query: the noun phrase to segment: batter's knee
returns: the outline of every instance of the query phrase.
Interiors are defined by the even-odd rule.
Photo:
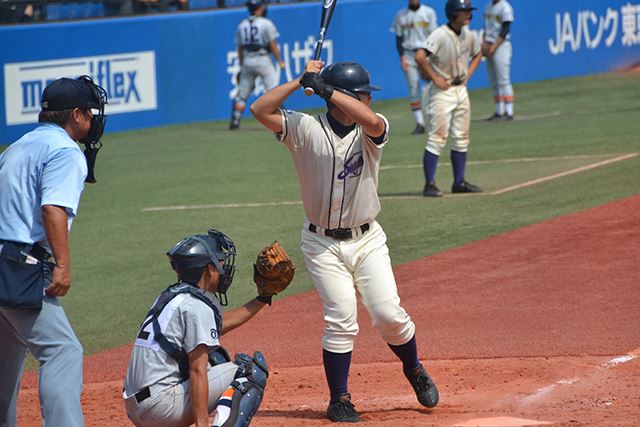
[[[404,309],[395,304],[392,308],[386,307],[378,307],[378,309],[371,310],[371,314],[373,319],[373,326],[379,329],[384,340],[388,343],[394,345],[400,345],[407,342],[411,338],[415,332],[415,325]]]

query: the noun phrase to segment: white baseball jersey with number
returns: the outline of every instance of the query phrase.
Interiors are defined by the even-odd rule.
[[[442,25],[433,32],[428,38],[424,46],[430,54],[428,59],[433,69],[447,80],[452,80],[456,78],[465,78],[471,58],[480,52],[481,46],[475,35],[467,27],[463,27],[459,35],[454,32],[448,25]]]
[[[269,53],[269,44],[277,38],[279,34],[275,26],[272,21],[266,18],[258,16],[251,16],[241,21],[236,30],[235,42],[237,47],[242,47],[244,55],[250,56],[257,54],[265,54]]]
[[[485,40],[490,43],[494,43],[499,36],[503,22],[514,22],[514,12],[512,7],[507,0],[501,0],[496,3],[491,2],[486,5],[484,11],[484,26]],[[506,37],[508,41],[510,38],[510,32]]]
[[[429,35],[437,26],[437,20],[435,10],[425,5],[421,5],[418,9],[414,11],[406,7],[397,12],[394,18],[390,31],[403,38],[402,47],[406,50],[414,50],[423,47],[426,40]]]
[[[375,219],[381,208],[377,194],[378,174],[382,150],[388,140],[388,120],[380,114],[386,128],[385,134],[377,145],[358,124],[342,138],[333,132],[325,113],[314,116],[281,109],[283,131],[277,136],[289,149],[297,171],[306,218],[301,237],[301,246],[307,268],[323,302],[325,325],[323,348],[331,352],[344,353],[353,350],[353,341],[358,332],[356,292],[358,293],[385,341],[393,345],[401,345],[410,340],[415,330],[415,325],[400,304],[384,232]],[[352,228],[353,237],[346,240],[338,240],[323,234],[325,229]],[[318,226],[315,232],[310,230],[309,223]],[[363,232],[360,226],[368,224],[369,229]]]

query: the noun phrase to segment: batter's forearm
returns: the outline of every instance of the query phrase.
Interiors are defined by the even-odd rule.
[[[282,117],[279,110],[286,99],[298,89],[300,88],[299,82],[299,78],[296,78],[291,81],[283,84],[265,93],[251,105],[250,110],[254,117],[263,125],[274,132],[278,133],[282,132]]]

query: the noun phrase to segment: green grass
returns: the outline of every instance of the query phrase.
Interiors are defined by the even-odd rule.
[[[237,276],[228,295],[232,306],[243,303],[255,293],[251,279],[252,263],[259,249],[274,239],[280,240],[300,267],[287,295],[312,288],[298,248],[303,212],[301,205],[265,207],[145,212],[144,208],[158,206],[197,205],[300,200],[295,172],[287,150],[253,120],[245,119],[241,131],[227,132],[227,122],[211,122],[105,135],[97,166],[98,185],[87,185],[71,235],[74,283],[70,294],[62,300],[73,325],[88,353],[130,342],[147,309],[159,291],[171,283],[174,278],[164,252],[183,236],[215,226],[230,235],[239,249]],[[516,85],[516,115],[532,119],[498,124],[473,121],[467,178],[489,192],[632,152],[640,152],[640,78],[636,75],[598,75],[586,77]],[[503,232],[640,193],[640,156],[500,195],[462,197],[383,199],[379,220],[388,235],[393,263],[402,263]],[[419,194],[423,184],[421,162],[425,137],[410,135],[413,124],[406,99],[374,103],[375,109],[388,116],[391,124],[391,140],[384,153],[380,176],[380,196]],[[489,117],[494,107],[488,90],[472,91],[473,118]],[[436,179],[443,190],[448,190],[452,181],[448,154],[442,158]],[[545,158],[526,162],[497,162],[501,160]],[[557,157],[579,155],[587,157],[563,159]]]

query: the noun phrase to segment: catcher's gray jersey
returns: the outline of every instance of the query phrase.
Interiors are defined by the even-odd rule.
[[[501,0],[496,3],[489,3],[485,6],[484,15],[484,22],[485,40],[490,43],[495,42],[499,35],[501,30],[502,23],[507,22],[514,22],[514,12],[512,6],[505,0]],[[506,40],[510,39],[510,33],[507,33]]]
[[[269,53],[269,46],[271,42],[278,38],[279,34],[275,26],[271,20],[260,16],[251,16],[241,21],[236,30],[235,41],[237,47],[242,47],[244,55],[249,56],[256,54],[264,54]]]
[[[437,20],[435,11],[431,8],[425,5],[421,5],[416,11],[411,10],[405,7],[396,13],[390,31],[402,38],[402,47],[406,50],[414,50],[423,47],[426,40],[429,35],[437,26]]]
[[[188,353],[201,344],[207,345],[211,351],[220,345],[214,313],[204,302],[186,293],[176,295],[159,314],[158,321],[162,332],[169,341],[182,347]],[[125,381],[124,399],[126,399],[146,387],[154,384],[168,387],[181,382],[178,363],[163,350],[154,338],[153,326],[149,316],[143,323],[133,348]],[[213,294],[206,292],[213,304],[219,307],[217,300]]]

